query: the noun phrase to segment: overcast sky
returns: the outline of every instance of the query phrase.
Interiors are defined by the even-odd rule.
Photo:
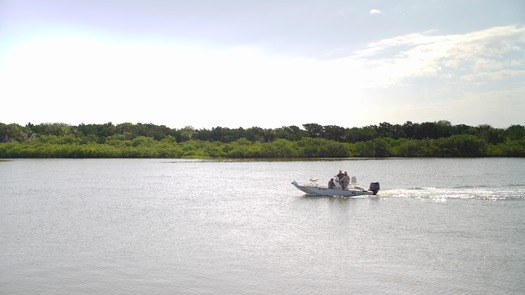
[[[514,124],[525,125],[525,0],[421,0],[417,1],[395,0],[301,0],[259,1],[243,0],[135,0],[0,0],[0,123],[34,124],[58,122],[76,125],[82,123],[151,123],[175,128],[254,127],[273,128],[310,123],[348,127],[389,123],[449,121],[453,124],[481,125],[486,123],[502,129]]]

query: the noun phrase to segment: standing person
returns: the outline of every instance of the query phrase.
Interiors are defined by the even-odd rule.
[[[339,170],[339,174],[338,172],[337,177],[339,181],[340,182],[341,182],[344,176],[344,172],[343,174],[342,170]]]
[[[339,172],[336,176],[335,178],[336,188],[338,189],[342,189],[343,187],[343,180],[342,182],[344,175],[345,174],[341,171],[343,170],[339,170]]]
[[[348,188],[348,186],[350,182],[350,178],[347,173],[346,171],[345,171],[342,179],[341,182],[343,190],[347,190]]]

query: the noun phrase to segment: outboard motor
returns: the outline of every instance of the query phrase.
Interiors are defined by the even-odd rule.
[[[375,195],[376,195],[380,189],[380,185],[379,182],[371,182],[370,184],[369,191],[372,191],[374,196]]]

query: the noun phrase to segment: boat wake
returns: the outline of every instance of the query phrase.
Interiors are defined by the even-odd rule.
[[[451,199],[466,199],[489,200],[521,200],[525,199],[525,186],[492,187],[486,186],[481,187],[462,187],[448,188],[426,187],[418,187],[403,189],[388,189],[381,191],[380,196],[383,197],[411,198],[431,199],[435,201],[445,201]]]

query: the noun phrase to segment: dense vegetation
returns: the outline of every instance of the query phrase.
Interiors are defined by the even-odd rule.
[[[30,123],[25,126],[0,123],[0,158],[100,158],[105,157],[145,158],[259,158],[388,157],[480,157],[484,156],[525,157],[525,127],[521,125],[513,125],[505,129],[494,128],[488,125],[482,125],[475,127],[464,125],[452,125],[447,121],[415,123],[409,121],[402,125],[385,123],[373,126],[346,128],[332,125],[306,124],[301,127],[290,126],[273,129],[265,129],[257,127],[235,129],[216,127],[210,130],[187,127],[180,129],[173,129],[162,125],[125,123],[116,125],[110,124],[82,124],[75,126],[62,123],[49,123],[34,125]]]

